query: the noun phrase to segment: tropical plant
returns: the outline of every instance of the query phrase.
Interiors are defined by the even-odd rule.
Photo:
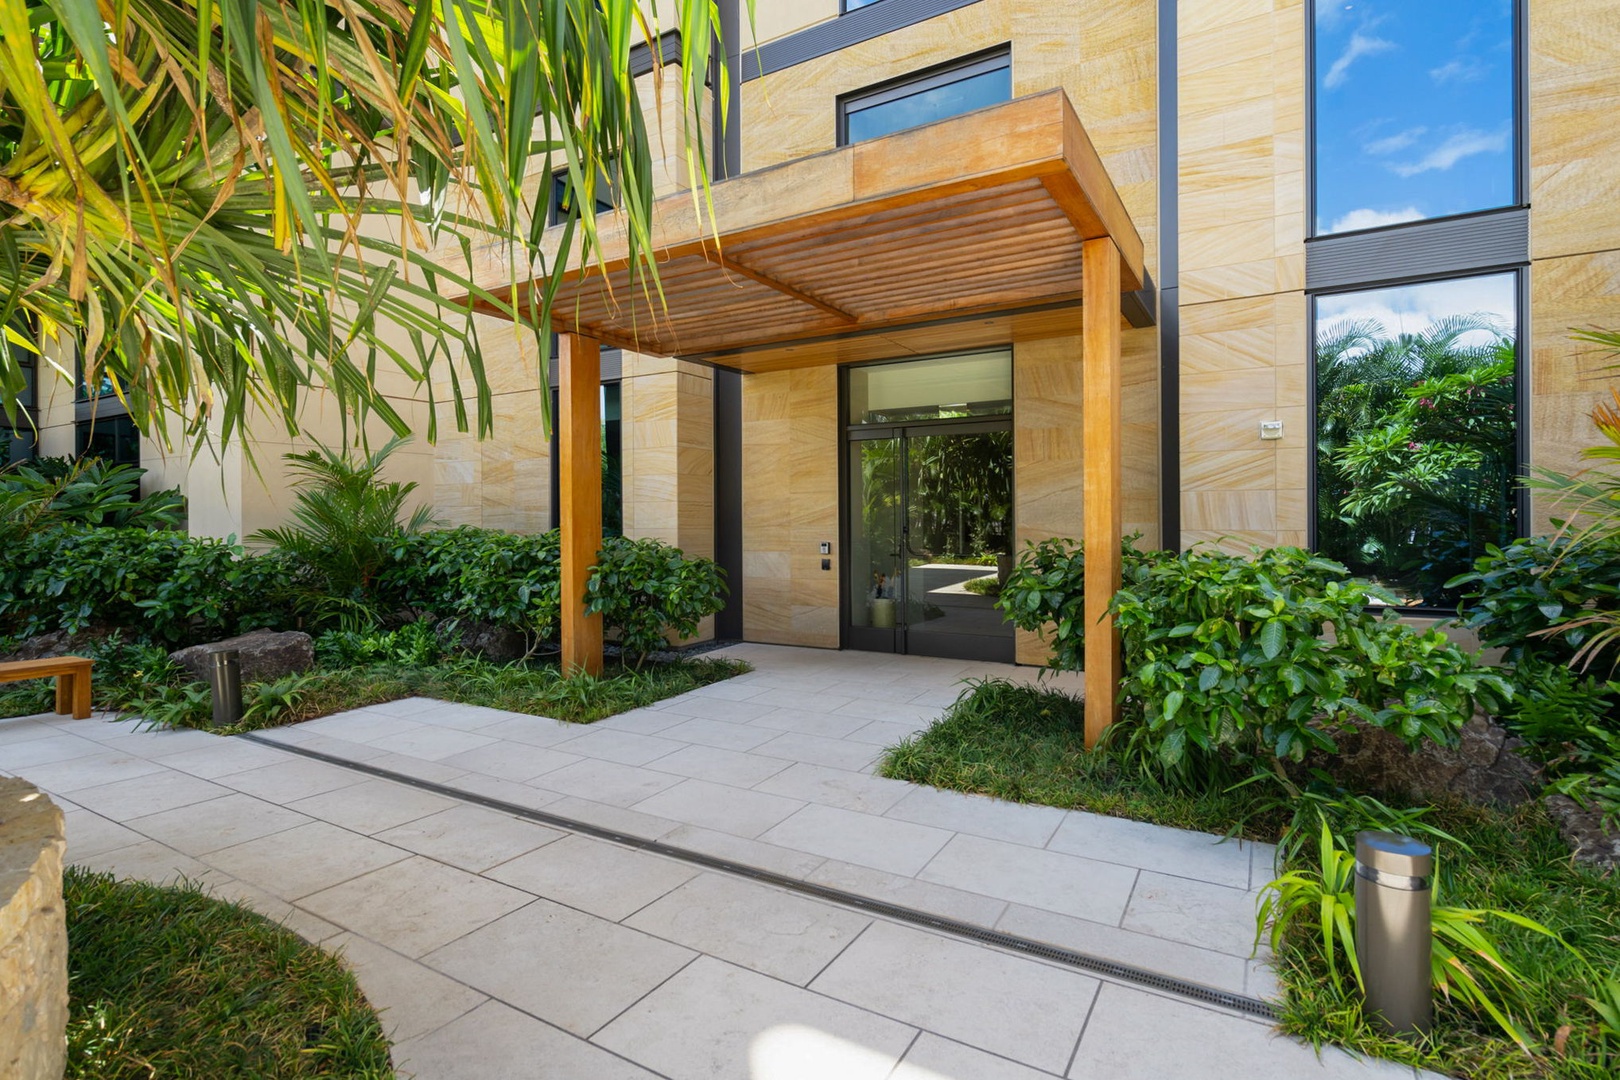
[[[382,467],[405,440],[396,437],[358,460],[347,450],[340,452],[324,447],[284,456],[297,478],[291,525],[263,530],[250,536],[250,541],[271,544],[309,569],[314,580],[303,596],[307,607],[320,619],[356,612],[372,622],[379,612],[372,581],[388,563],[400,536],[419,533],[434,523],[431,506],[420,506],[406,514],[406,506],[417,483],[381,480]]]
[[[1489,546],[1472,571],[1452,579],[1447,588],[1473,587],[1463,594],[1462,625],[1476,632],[1485,647],[1502,648],[1508,662],[1537,661],[1568,665],[1602,627],[1586,619],[1595,610],[1620,610],[1620,544],[1593,536],[1577,544],[1567,535],[1525,537],[1503,547]]]
[[[1529,1038],[1514,1014],[1529,1011],[1528,984],[1523,974],[1507,963],[1487,926],[1493,919],[1545,937],[1569,949],[1551,929],[1521,915],[1496,909],[1450,907],[1440,903],[1440,878],[1437,874],[1431,911],[1431,976],[1434,987],[1452,1004],[1487,1016],[1521,1047],[1529,1049]],[[1344,991],[1343,970],[1348,970],[1358,988],[1365,989],[1356,946],[1355,857],[1347,840],[1335,834],[1325,817],[1320,822],[1317,868],[1291,870],[1265,885],[1256,918],[1256,942],[1269,932],[1272,949],[1281,951],[1289,931],[1304,924],[1319,930],[1321,954],[1325,957],[1329,978],[1336,990]]]
[[[251,683],[243,688],[244,706],[241,722],[249,728],[272,726],[278,718],[292,712],[321,676],[307,673],[295,673],[267,682]]]
[[[140,479],[146,470],[127,464],[108,465],[95,457],[69,462],[60,459],[16,464],[0,471],[0,541],[14,545],[35,531],[66,523],[113,527],[177,528],[184,520],[184,501],[177,488],[140,496]]]
[[[1609,559],[1620,546],[1620,472],[1614,467],[1620,463],[1620,390],[1611,390],[1613,404],[1599,404],[1592,413],[1593,423],[1606,442],[1584,449],[1582,458],[1593,463],[1591,468],[1573,476],[1541,470],[1527,482],[1528,486],[1551,493],[1567,519],[1561,530],[1573,552],[1594,553]],[[1585,635],[1572,662],[1585,665],[1620,641],[1620,609],[1611,594],[1592,597],[1586,608],[1543,633],[1566,636],[1573,634]],[[1587,339],[1620,346],[1620,336],[1593,335]]]
[[[1509,543],[1516,527],[1515,344],[1493,317],[1481,314],[1440,319],[1421,332],[1392,335],[1375,321],[1340,322],[1325,326],[1316,344],[1318,550],[1361,574],[1383,581],[1411,600],[1432,605],[1450,600],[1445,583],[1485,551],[1486,545]],[[1466,343],[1487,334],[1488,344]]]
[[[706,0],[447,0],[439,4],[321,0],[141,0],[102,6],[84,0],[0,0],[0,325],[7,342],[36,357],[42,374],[57,363],[41,342],[64,334],[81,354],[87,380],[110,383],[143,432],[236,439],[251,406],[298,430],[300,401],[316,387],[331,393],[344,416],[371,412],[399,434],[406,424],[378,387],[376,364],[389,363],[418,385],[450,363],[457,425],[466,426],[470,397],[480,432],[491,426],[491,403],[472,316],[473,303],[525,323],[547,350],[550,292],[480,289],[471,273],[475,250],[504,262],[503,282],[541,277],[590,259],[598,248],[597,192],[605,177],[617,194],[632,266],[653,279],[649,222],[654,163],[666,149],[651,143],[629,57],[640,40],[660,59],[662,30],[678,30],[682,159],[700,205],[707,180],[699,133],[710,85],[722,104],[732,92],[725,64],[710,64],[719,15]],[[573,192],[560,249],[541,245],[551,185],[524,183],[534,172],[561,170]],[[15,422],[26,383],[24,366],[10,347],[0,349],[0,407]]]

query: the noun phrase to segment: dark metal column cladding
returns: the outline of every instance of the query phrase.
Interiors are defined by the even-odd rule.
[[[716,561],[725,572],[729,589],[726,605],[716,616],[715,637],[722,640],[741,640],[744,635],[743,606],[742,395],[742,372],[718,367],[713,369],[714,403],[714,529]]]
[[[1180,394],[1179,241],[1179,176],[1177,0],[1160,0],[1158,25],[1159,53],[1158,71],[1160,288],[1158,310],[1160,346],[1160,531],[1162,548],[1177,550],[1181,548]]]
[[[740,640],[743,636],[742,449],[742,373],[717,366],[712,369],[714,416],[713,458],[714,488],[714,557],[727,576],[728,592],[726,605],[715,617],[715,637],[722,640]],[[744,40],[739,0],[719,0],[720,34],[722,38],[713,63],[726,65],[731,97],[723,114],[718,93],[713,96],[713,131],[724,133],[712,150],[711,175],[717,181],[741,174],[741,127],[742,57],[752,46]],[[719,85],[711,74],[711,86]]]

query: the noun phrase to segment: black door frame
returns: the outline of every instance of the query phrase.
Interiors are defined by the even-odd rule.
[[[972,417],[910,421],[888,424],[850,424],[847,412],[847,369],[840,369],[839,385],[840,446],[839,451],[839,528],[840,648],[988,662],[1015,663],[1016,642],[1010,625],[1004,639],[962,634],[927,635],[928,650],[913,652],[910,629],[905,616],[909,608],[910,569],[901,575],[901,594],[898,599],[896,627],[889,629],[855,626],[853,620],[851,542],[855,525],[849,506],[851,450],[855,443],[885,438],[899,438],[899,478],[902,515],[909,520],[910,477],[907,441],[913,437],[948,434],[965,435],[1013,430],[1012,416]],[[1009,537],[1016,536],[1015,523],[1008,521]],[[1016,494],[1016,468],[1011,479]]]

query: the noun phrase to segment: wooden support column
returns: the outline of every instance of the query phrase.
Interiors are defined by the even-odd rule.
[[[1082,339],[1083,509],[1085,556],[1085,742],[1090,748],[1116,717],[1121,665],[1120,641],[1108,604],[1122,585],[1121,412],[1120,252],[1112,239],[1106,237],[1083,242],[1083,335]]]
[[[597,341],[567,332],[559,335],[560,392],[558,421],[561,583],[561,664],[564,675],[600,674],[603,666],[603,629],[601,616],[588,616],[585,611],[586,585],[602,543],[602,493],[600,349]]]

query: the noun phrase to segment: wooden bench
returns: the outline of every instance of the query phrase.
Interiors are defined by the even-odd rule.
[[[91,659],[73,656],[62,656],[48,658],[0,663],[0,683],[4,683],[51,677],[56,679],[55,713],[70,714],[77,719],[85,719],[91,715]]]

